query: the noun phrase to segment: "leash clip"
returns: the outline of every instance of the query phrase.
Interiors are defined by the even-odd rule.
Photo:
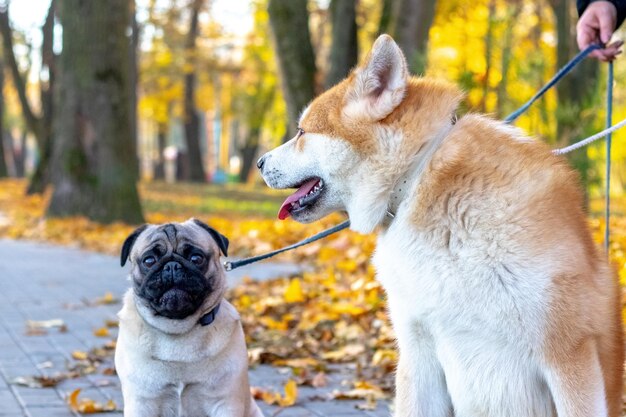
[[[223,264],[224,267],[227,272],[230,271],[232,271],[233,267],[232,262],[230,261],[225,261]]]

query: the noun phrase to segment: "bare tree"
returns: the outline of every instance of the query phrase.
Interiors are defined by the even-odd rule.
[[[195,97],[196,77],[195,68],[197,52],[196,43],[199,31],[199,15],[201,8],[204,4],[204,0],[193,0],[191,4],[189,29],[185,46],[185,52],[187,63],[187,68],[185,73],[184,100],[184,123],[189,174],[189,180],[193,182],[205,182],[206,178],[204,170],[200,144],[200,119],[195,106]]]
[[[0,8],[0,31],[3,43],[3,54],[10,71],[14,85],[17,91],[19,100],[26,125],[35,138],[40,156],[39,162],[31,179],[28,189],[29,194],[43,192],[48,182],[48,166],[51,152],[52,140],[53,94],[55,75],[55,56],[53,48],[55,6],[55,0],[51,0],[47,16],[42,28],[42,35],[43,39],[41,56],[42,60],[42,71],[47,72],[47,81],[40,80],[41,114],[36,114],[28,99],[26,89],[26,76],[21,73],[14,53],[13,34],[9,17],[8,6],[5,2]]]

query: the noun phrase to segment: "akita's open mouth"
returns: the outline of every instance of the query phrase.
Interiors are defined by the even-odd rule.
[[[283,220],[293,214],[296,214],[309,208],[318,200],[322,193],[324,184],[322,179],[315,177],[307,180],[297,187],[298,188],[296,192],[288,197],[283,203],[279,211],[278,216],[279,219]]]

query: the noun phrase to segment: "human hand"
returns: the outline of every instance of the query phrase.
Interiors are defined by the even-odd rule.
[[[607,1],[595,1],[590,3],[583,13],[578,22],[577,27],[577,42],[581,51],[593,43],[608,43],[615,29],[617,16],[617,11],[614,5]],[[611,61],[623,51],[619,50],[623,43],[622,41],[616,41],[602,49],[596,50],[589,55],[603,61]]]

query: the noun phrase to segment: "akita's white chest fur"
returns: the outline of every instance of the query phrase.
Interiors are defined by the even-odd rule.
[[[373,258],[378,278],[386,290],[390,314],[401,350],[419,361],[418,368],[428,363],[423,369],[441,372],[445,381],[440,390],[429,392],[428,396],[439,397],[445,409],[454,409],[457,416],[554,416],[554,406],[544,380],[539,371],[539,363],[532,346],[540,344],[545,308],[546,278],[525,276],[523,280],[495,265],[491,265],[480,257],[480,248],[463,248],[462,242],[457,242],[457,248],[445,247],[433,241],[438,235],[416,231],[414,226],[407,222],[405,213],[399,212],[388,230],[379,236],[377,248]]]

